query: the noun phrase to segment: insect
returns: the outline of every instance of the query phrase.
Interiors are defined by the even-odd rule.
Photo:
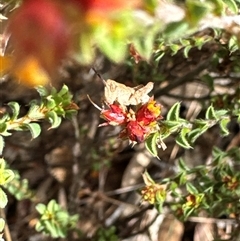
[[[120,105],[125,106],[143,104],[149,101],[150,97],[148,94],[152,90],[154,85],[153,82],[148,82],[145,86],[141,85],[132,88],[125,85],[117,82],[111,79],[105,80],[94,70],[96,74],[100,77],[103,82],[105,86],[104,91],[104,102],[111,105],[115,102],[119,103]]]

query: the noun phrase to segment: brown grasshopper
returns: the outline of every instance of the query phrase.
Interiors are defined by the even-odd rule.
[[[112,104],[117,101],[120,105],[125,106],[143,104],[149,101],[150,97],[148,94],[153,88],[154,83],[150,82],[148,83],[144,86],[141,85],[133,88],[117,82],[113,80],[109,79],[105,81],[98,73],[94,70],[101,79],[103,82],[105,86],[104,91],[104,102],[108,104]]]

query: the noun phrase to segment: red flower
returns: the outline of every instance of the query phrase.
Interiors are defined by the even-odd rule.
[[[136,142],[143,142],[145,138],[145,135],[148,131],[148,129],[140,125],[139,122],[135,121],[131,121],[127,124],[126,128],[126,132],[125,132],[127,136],[131,141]]]
[[[157,120],[162,118],[160,114],[161,114],[161,105],[157,104],[155,100],[151,99],[150,100],[150,101],[144,105],[140,107],[141,108],[137,111],[136,118],[137,121],[142,123],[144,125],[149,125]]]
[[[122,107],[118,105],[113,104],[109,106],[111,108],[107,110],[105,110],[103,109],[100,114],[100,118],[101,117],[107,121],[106,123],[99,125],[102,126],[107,125],[111,125],[115,126],[124,124],[126,121],[126,114]]]

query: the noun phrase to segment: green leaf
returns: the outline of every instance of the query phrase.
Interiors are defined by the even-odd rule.
[[[167,121],[163,121],[163,122],[165,126],[166,129],[167,127],[167,131],[164,132],[162,136],[165,136],[166,134],[166,137],[170,135],[172,133],[178,131],[181,126],[181,123],[178,121],[173,121],[165,120]]]
[[[207,110],[205,115],[206,119],[211,120],[217,120],[217,117],[214,109],[212,105],[210,106],[209,106]]]
[[[40,106],[36,105],[37,104],[32,104],[28,112],[28,116],[32,121],[35,120],[43,119],[45,116],[40,110]]]
[[[238,7],[235,1],[236,0],[224,0],[224,2],[228,7],[234,14],[238,14]]]
[[[208,130],[209,126],[208,125],[204,125],[204,126],[197,128],[191,131],[187,134],[188,140],[193,144],[197,139],[198,138],[204,133]]]
[[[183,171],[189,171],[190,170],[188,166],[186,164],[182,158],[180,158],[178,162],[178,164],[179,168]]]
[[[36,208],[36,209],[39,213],[39,214],[43,215],[46,210],[46,205],[45,205],[41,203],[37,204],[35,208]]]
[[[180,107],[180,102],[178,102],[174,104],[168,112],[166,120],[171,121],[179,121]]]
[[[188,182],[186,184],[186,188],[188,192],[192,194],[197,195],[199,192],[193,185],[192,183]]]
[[[214,0],[210,1],[214,4],[214,12],[212,12],[218,16],[222,16],[224,12],[224,4],[223,2],[225,1],[221,0]]]
[[[0,171],[4,171],[6,167],[6,163],[4,159],[2,158],[0,158]]]
[[[4,229],[5,224],[5,220],[2,218],[0,218],[0,233],[2,233]]]
[[[186,171],[183,171],[179,176],[179,185],[184,185],[187,181],[187,175]]]
[[[0,155],[2,155],[3,149],[5,145],[4,139],[0,134]]]
[[[8,183],[14,179],[14,175],[15,176],[13,171],[9,169],[6,169],[0,172],[1,177],[0,178],[0,185],[4,185]]]
[[[39,124],[35,123],[30,123],[26,124],[23,124],[23,126],[27,128],[31,133],[33,139],[34,139],[39,136],[41,132],[41,128]]]
[[[188,149],[192,148],[189,142],[186,137],[190,130],[189,128],[184,127],[179,134],[176,139],[176,143],[182,147],[186,149]]]
[[[183,210],[184,219],[186,219],[194,212],[195,208],[186,208],[186,206]]]
[[[229,41],[228,44],[229,51],[232,53],[238,50],[239,49],[238,42],[238,38],[236,36],[232,36]]]
[[[58,205],[56,201],[53,199],[48,203],[47,208],[47,210],[52,213],[54,213],[58,210],[57,205]]]
[[[182,47],[182,46],[175,44],[171,44],[170,46],[170,50],[171,49],[173,53],[172,52],[172,56],[176,54]]]
[[[177,22],[172,22],[168,24],[164,31],[164,35],[168,38],[171,39],[175,39],[185,35],[189,27],[188,23],[187,23],[184,21],[179,21]]]
[[[6,193],[1,189],[3,188],[0,188],[0,208],[5,208],[7,204],[8,201]]]
[[[59,96],[63,96],[68,93],[69,93],[69,89],[67,85],[64,84],[61,89],[58,93]]]
[[[41,222],[39,221],[38,221],[35,226],[35,228],[37,232],[41,232],[44,228]]]
[[[206,15],[209,10],[209,7],[207,3],[205,2],[204,4],[198,0],[187,0],[186,2],[187,12],[187,16],[186,16],[190,24],[194,26]]]
[[[8,105],[12,110],[13,114],[11,118],[11,120],[14,120],[18,117],[20,109],[20,105],[16,102],[9,102]]]
[[[155,184],[155,182],[151,177],[147,171],[145,171],[142,175],[144,182],[147,186],[150,186]]]
[[[51,111],[47,113],[47,117],[48,117],[50,124],[51,122],[51,127],[49,128],[57,128],[61,123],[61,117],[59,117],[55,111]]]
[[[190,45],[188,46],[186,46],[183,51],[184,57],[187,58],[188,58],[188,54],[191,49],[192,49],[192,46]]]
[[[224,118],[220,121],[219,125],[220,124],[221,131],[221,135],[224,136],[225,136],[229,135],[229,131],[227,127],[228,123],[230,122],[230,118]]]
[[[7,125],[4,121],[3,123],[0,123],[0,133],[4,133],[7,129]]]
[[[63,227],[59,225],[56,225],[55,228],[57,235],[57,237],[63,238],[66,237],[67,232],[66,228]]]
[[[160,135],[159,132],[155,132],[157,133],[152,134],[145,140],[145,144],[146,148],[152,156],[156,157],[158,156],[158,152],[157,143]]]
[[[45,221],[44,222],[45,228],[49,234],[50,234],[52,238],[58,238],[58,235],[55,224],[54,223],[52,220],[47,220]]]
[[[228,111],[223,109],[219,110],[215,110],[215,115],[217,119],[218,119],[222,117],[228,113]]]
[[[48,109],[49,110],[50,110],[56,107],[57,105],[57,103],[55,101],[52,96],[49,96],[45,99],[47,99],[47,104],[46,105]]]
[[[47,95],[49,94],[47,89],[43,86],[39,86],[35,87],[35,88],[41,97],[49,96]]]

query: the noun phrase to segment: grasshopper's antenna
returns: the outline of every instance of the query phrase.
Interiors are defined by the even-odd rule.
[[[104,85],[106,85],[106,82],[103,78],[97,71],[94,67],[92,69],[99,78],[103,81]]]

